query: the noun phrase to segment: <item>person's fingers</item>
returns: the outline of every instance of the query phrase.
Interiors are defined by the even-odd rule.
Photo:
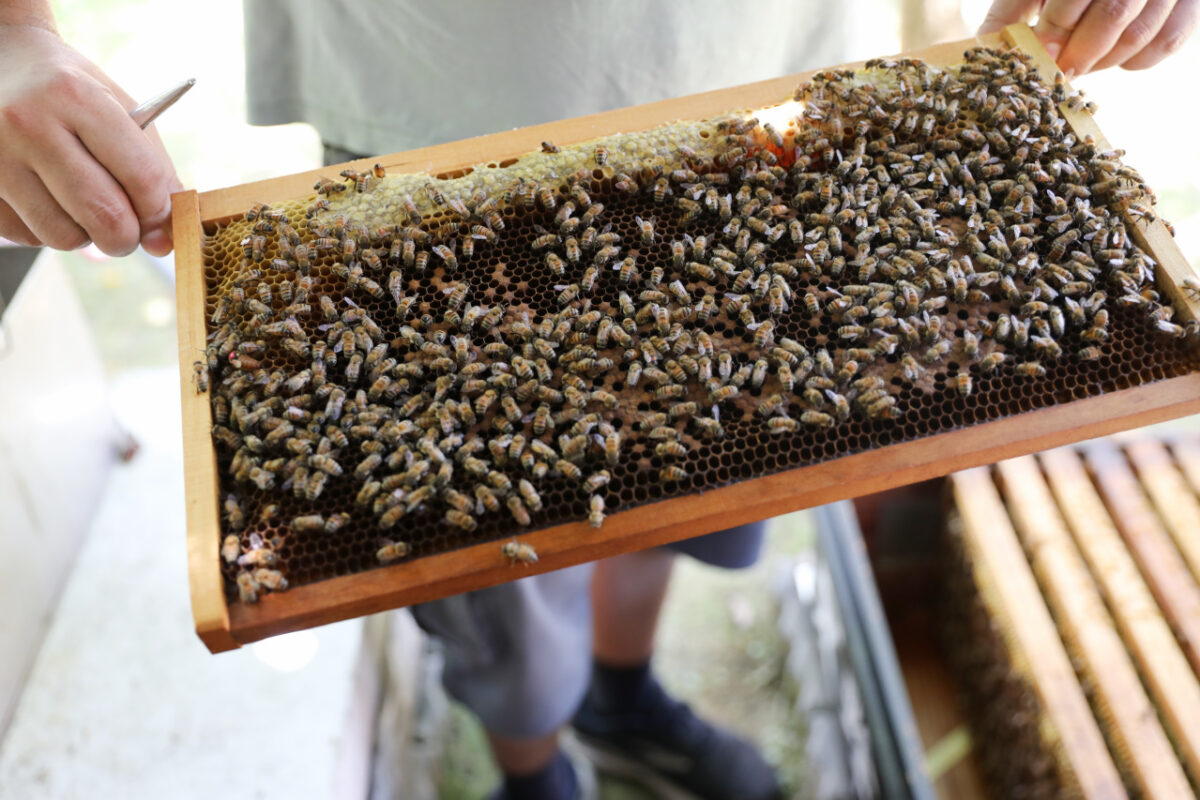
[[[1047,0],[1040,13],[1034,31],[1052,57],[1057,61],[1061,52],[1069,40],[1073,31],[1092,0]]]
[[[1169,16],[1177,0],[1148,0],[1140,14],[1121,33],[1115,45],[1092,66],[1092,70],[1097,71],[1122,63],[1146,47],[1155,37]]]
[[[1158,63],[1168,56],[1178,51],[1195,31],[1200,18],[1200,2],[1196,0],[1180,0],[1175,6],[1168,18],[1150,43],[1138,53],[1121,63],[1122,68],[1133,70],[1148,68]]]
[[[39,246],[43,243],[33,234],[17,214],[6,202],[0,200],[0,237],[20,245],[31,246]]]
[[[1081,74],[1091,71],[1097,62],[1114,47],[1124,31],[1136,20],[1147,4],[1147,0],[1093,0],[1083,15],[1057,60],[1061,69]]]
[[[118,256],[131,254],[140,241],[141,227],[127,194],[108,171],[93,156],[70,131],[63,128],[51,128],[31,151],[38,176],[62,209],[72,217],[99,249],[110,255]]]
[[[979,34],[992,33],[1000,30],[1007,25],[1031,19],[1042,5],[1042,0],[994,0],[989,9],[978,31]]]
[[[6,169],[4,192],[0,198],[15,210],[21,221],[39,242],[55,249],[72,250],[82,247],[90,241],[88,235],[58,203],[35,173],[24,168]],[[20,205],[13,205],[14,198],[20,198]]]
[[[144,234],[141,241],[141,245],[146,252],[154,256],[163,257],[170,253],[173,248],[173,240],[170,225],[168,224],[150,231]]]
[[[77,105],[73,106],[66,121],[87,150],[112,177],[126,196],[139,224],[130,241],[122,239],[121,246],[133,249],[141,233],[160,228],[169,216],[170,207],[169,194],[179,184],[171,163],[149,134],[134,123],[120,99],[108,87],[96,86],[96,90],[85,94]]]

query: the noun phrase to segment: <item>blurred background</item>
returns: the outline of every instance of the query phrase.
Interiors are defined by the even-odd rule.
[[[30,354],[34,343],[17,335],[18,321],[8,317],[0,329],[0,443],[7,429],[14,447],[69,453],[86,430],[108,455],[89,465],[88,492],[75,492],[53,457],[32,468],[52,489],[0,474],[0,610],[0,736],[0,798],[362,797],[373,780],[377,797],[398,779],[377,763],[404,749],[432,776],[432,789],[394,789],[394,797],[479,798],[497,779],[479,729],[463,711],[427,698],[430,680],[416,685],[412,741],[390,743],[370,734],[380,678],[371,672],[371,637],[409,643],[436,665],[436,652],[389,621],[351,622],[279,638],[229,654],[210,656],[194,636],[187,592],[173,264],[141,253],[115,260],[89,248],[73,253],[43,252],[33,273],[42,273],[10,316],[82,312],[83,327],[57,333],[94,342],[87,385],[110,396],[111,418],[84,420],[65,440],[41,445],[21,438],[22,420],[53,413],[69,427],[74,406],[71,396],[43,399],[41,408],[18,407],[16,392],[58,361]],[[151,0],[55,0],[61,34],[138,99],[152,96],[185,77],[197,78],[195,89],[156,123],[185,186],[202,191],[319,167],[321,142],[307,125],[254,128],[244,123],[242,7],[234,0],[182,5]],[[791,675],[787,636],[778,623],[779,588],[795,582],[797,564],[810,563],[816,537],[811,516],[804,512],[774,521],[769,556],[751,570],[730,574],[683,563],[673,584],[658,664],[669,689],[758,741],[797,798],[817,797],[808,766],[803,688]],[[1112,70],[1075,80],[1099,105],[1098,124],[1158,193],[1160,215],[1174,223],[1180,247],[1193,264],[1200,264],[1200,142],[1193,135],[1194,110],[1179,94],[1200,71],[1200,43],[1192,40],[1183,51],[1147,73]],[[871,20],[854,28],[844,60],[857,60],[965,35],[981,22],[987,1],[851,0],[850,20]],[[603,788],[605,799],[645,797],[633,788],[609,781]],[[66,506],[85,511],[58,524],[37,509]],[[5,535],[22,523],[46,534],[32,539]],[[0,278],[0,314],[12,296]]]

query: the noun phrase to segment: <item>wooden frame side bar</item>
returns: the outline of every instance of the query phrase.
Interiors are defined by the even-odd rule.
[[[197,634],[211,652],[235,649],[239,645],[231,634],[218,553],[220,532],[217,467],[211,432],[212,424],[209,394],[199,392],[195,384],[194,361],[205,361],[206,330],[202,248],[198,196],[194,190],[172,196],[176,275],[180,385],[182,410],[189,582]]]
[[[1083,798],[1123,798],[1126,792],[1046,606],[988,468],[983,467],[956,474],[951,478],[955,503],[963,521],[964,546],[970,554],[982,596],[995,605],[990,609],[1003,629],[1006,638],[1019,652],[1013,654],[1014,666],[1027,675],[1060,744]]]
[[[1062,516],[1033,456],[1004,461],[996,465],[1008,509],[1048,605],[1053,609],[1060,635],[1087,682],[1092,685],[1092,696],[1104,721],[1118,761],[1146,797],[1167,799],[1188,796],[1190,786],[1131,659],[1083,559],[1072,540]]]

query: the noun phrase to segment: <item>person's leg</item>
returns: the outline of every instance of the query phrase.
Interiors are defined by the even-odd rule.
[[[755,561],[761,548],[764,525],[755,524],[678,543],[670,547],[621,556],[597,563],[592,585],[593,643],[592,681],[573,722],[576,734],[597,766],[642,782],[660,794],[676,797],[682,788],[688,796],[718,800],[765,800],[779,796],[779,786],[773,770],[751,744],[696,717],[687,706],[668,696],[651,671],[655,634],[677,550],[707,563],[732,568],[747,566]]]
[[[497,763],[503,773],[508,776],[526,777],[541,771],[550,763],[559,750],[559,735],[561,728],[557,728],[545,736],[529,738],[506,737],[496,733],[488,732],[488,740]]]
[[[629,667],[644,664],[651,658],[660,613],[668,587],[675,555],[671,550],[657,548],[623,555],[597,562],[592,581],[593,656],[597,662],[612,667]]]
[[[586,795],[581,789],[594,790],[594,777],[569,760],[559,746],[558,732],[568,722],[587,686],[590,658],[590,565],[583,565],[415,606],[413,614],[422,627],[441,642],[446,657],[442,680],[449,694],[476,714],[487,733],[495,759],[504,776],[504,786],[494,797],[516,800],[526,798],[569,800]]]

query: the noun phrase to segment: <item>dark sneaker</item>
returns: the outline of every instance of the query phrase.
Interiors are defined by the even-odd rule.
[[[555,779],[539,781],[536,788],[527,785],[526,789],[534,789],[529,794],[552,800],[598,800],[598,785],[594,767],[572,736],[561,736],[561,755],[566,766],[573,775],[573,780],[562,781],[561,776]],[[502,784],[487,800],[513,800],[514,795],[510,793],[506,785]],[[564,797],[555,796],[564,792],[568,795]],[[569,785],[570,789],[564,789],[564,785]]]
[[[638,782],[661,797],[670,800],[776,800],[782,793],[773,769],[750,743],[697,717],[688,706],[671,698],[653,678],[648,678],[633,709],[616,712],[604,710],[594,687],[589,691],[573,720],[576,737],[598,770]]]

